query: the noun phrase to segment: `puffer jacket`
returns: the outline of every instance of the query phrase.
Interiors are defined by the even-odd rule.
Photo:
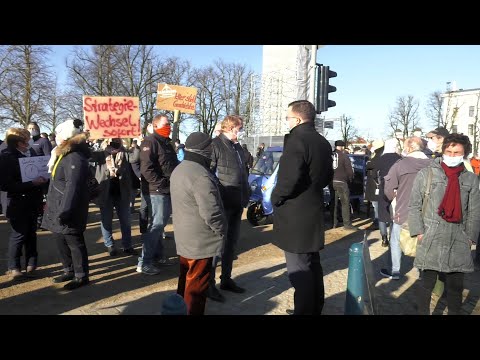
[[[234,143],[230,140],[223,133],[212,140],[212,145],[213,149],[211,167],[212,172],[216,175],[220,183],[220,189],[224,207],[227,209],[240,209],[247,206],[249,198],[248,175],[246,171],[244,151],[239,143]]]
[[[420,170],[414,182],[409,204],[408,222],[411,236],[423,235],[422,241],[418,243],[414,266],[423,270],[427,269],[442,272],[460,272],[464,273],[473,272],[474,268],[471,253],[471,243],[477,240],[480,228],[480,193],[478,176],[466,170],[462,171],[459,177],[461,192],[462,214],[463,220],[459,223],[448,223],[437,212],[439,206],[443,199],[448,181],[447,177],[441,166],[442,158],[437,158],[427,167]],[[432,171],[432,178],[429,196],[425,198],[427,202],[425,213],[422,215],[422,207],[429,171]]]

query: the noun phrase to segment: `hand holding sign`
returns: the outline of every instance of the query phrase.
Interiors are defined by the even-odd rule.
[[[33,185],[38,186],[45,184],[47,181],[48,180],[41,176],[38,177],[33,180],[32,181]]]
[[[33,157],[19,158],[20,169],[22,180],[22,182],[30,182],[28,181],[36,182],[40,182],[39,178],[42,178],[44,183],[50,176],[48,172],[48,163],[50,159],[50,156],[35,156]]]

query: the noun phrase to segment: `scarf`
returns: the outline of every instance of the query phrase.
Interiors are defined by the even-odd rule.
[[[448,167],[442,161],[441,165],[448,179],[446,190],[442,201],[438,209],[438,215],[442,217],[445,221],[453,223],[459,223],[462,218],[462,208],[460,192],[459,175],[464,169],[463,163],[458,166],[454,167]]]
[[[171,128],[169,124],[167,124],[162,127],[163,128],[157,129],[155,129],[155,132],[159,135],[165,138],[169,138],[169,137],[171,133]]]
[[[106,164],[110,174],[111,179],[112,178],[121,176],[120,171],[124,158],[124,153],[125,152],[112,149],[111,154],[106,157]]]

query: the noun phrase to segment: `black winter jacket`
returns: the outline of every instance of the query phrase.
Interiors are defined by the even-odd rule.
[[[89,197],[87,181],[88,180],[90,151],[84,134],[78,134],[56,148],[57,160],[57,165],[55,171],[52,175],[50,182],[46,206],[43,218],[42,227],[56,233],[67,235],[76,235],[81,234],[85,231],[87,222],[89,202]],[[64,157],[58,160],[61,154]]]
[[[226,209],[237,209],[246,207],[249,200],[248,175],[246,171],[245,152],[239,143],[234,143],[230,140],[222,133],[217,137],[212,140],[213,151],[212,155],[211,170],[218,177],[220,184],[220,188],[223,204]]]
[[[25,212],[37,212],[42,201],[42,187],[34,185],[31,181],[27,182],[22,182],[19,159],[27,157],[14,148],[8,147],[0,153],[0,189],[6,192],[10,202],[7,209],[7,217],[12,218],[24,216]],[[34,150],[30,149],[30,156],[37,156]]]
[[[147,194],[170,195],[170,176],[174,169],[179,163],[174,149],[171,144],[169,139],[155,133],[144,138],[140,146],[140,159],[141,185],[142,193]]]

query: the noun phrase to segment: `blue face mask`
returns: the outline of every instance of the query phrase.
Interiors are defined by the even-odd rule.
[[[454,167],[458,166],[463,163],[464,159],[463,160],[463,156],[458,156],[450,157],[452,156],[443,155],[443,161],[447,167]]]

